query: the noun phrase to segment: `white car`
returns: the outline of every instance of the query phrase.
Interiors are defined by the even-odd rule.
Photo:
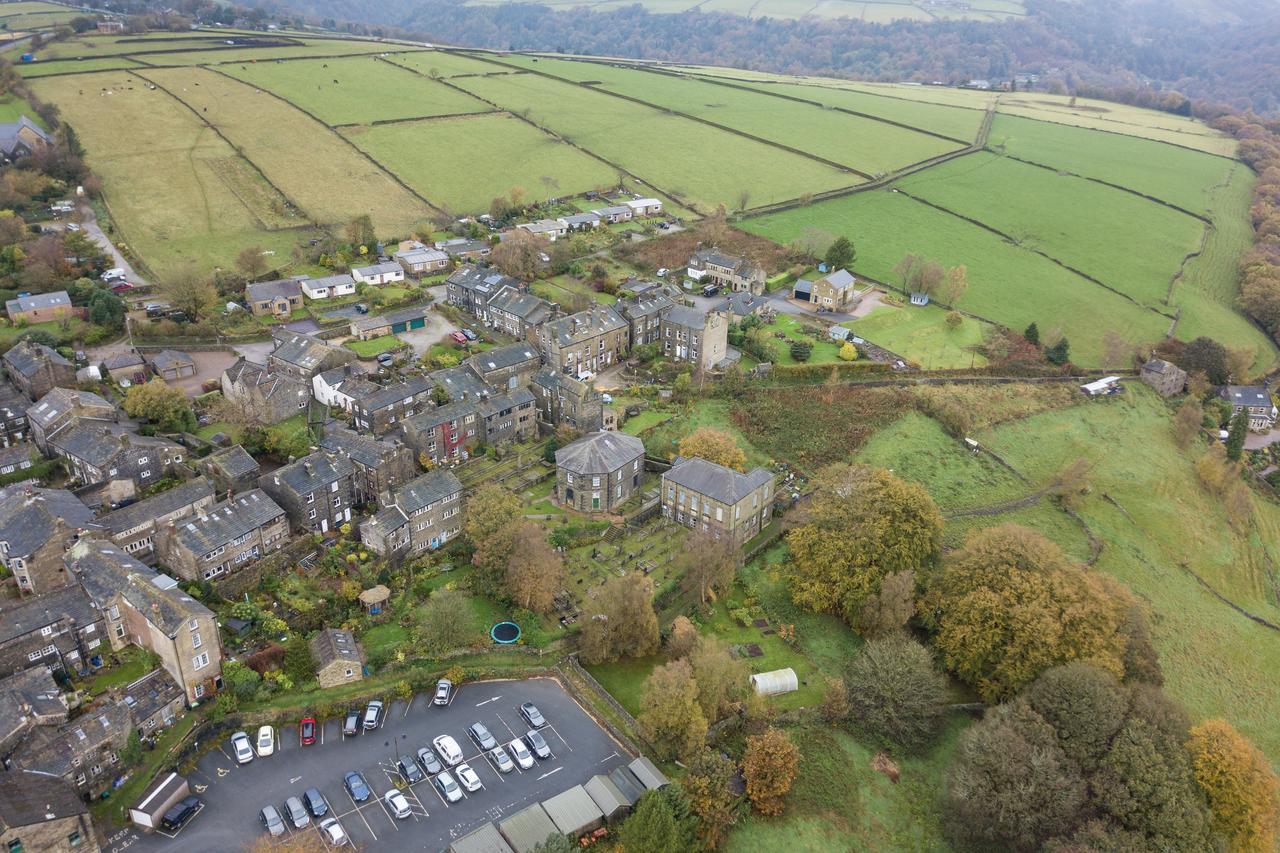
[[[270,726],[263,726],[258,730],[256,750],[259,757],[266,757],[272,755],[274,751],[274,729]]]
[[[482,787],[478,774],[467,764],[461,764],[456,768],[455,772],[459,781],[468,792],[474,792],[478,790]]]
[[[526,770],[531,768],[535,765],[535,760],[523,741],[517,738],[509,743],[506,748],[516,763],[521,769]]]
[[[455,803],[462,799],[462,791],[448,771],[444,771],[437,775],[434,780],[434,784],[448,802]]]
[[[333,847],[343,846],[348,844],[348,838],[343,828],[336,818],[330,818],[319,823],[319,828],[323,837],[328,844]]]
[[[248,735],[245,732],[241,731],[232,735],[231,742],[235,758],[238,764],[246,764],[253,760],[254,756],[254,751]]]
[[[408,801],[402,792],[397,789],[390,789],[384,796],[384,801],[389,811],[393,814],[396,819],[406,819],[412,814]]]
[[[447,766],[453,767],[463,760],[463,754],[456,740],[446,734],[434,738],[432,742],[436,752]]]
[[[667,268],[659,268],[656,273],[657,277],[665,277],[671,271]]]

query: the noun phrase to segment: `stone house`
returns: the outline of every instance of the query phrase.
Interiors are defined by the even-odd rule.
[[[1185,370],[1167,361],[1157,358],[1152,358],[1142,366],[1140,373],[1142,381],[1154,389],[1163,397],[1167,397],[1182,393],[1186,386],[1187,374]]]
[[[36,726],[55,726],[68,720],[68,704],[49,667],[37,665],[0,679],[0,756],[8,756],[17,744]]]
[[[486,311],[487,316],[486,325],[504,333],[520,339],[528,338],[533,330],[558,314],[559,310],[557,305],[516,287],[504,285],[488,301]]]
[[[361,541],[374,553],[397,560],[441,547],[461,532],[464,506],[462,485],[451,471],[435,470],[420,476],[392,492],[381,510],[361,525]]]
[[[675,305],[662,320],[661,329],[662,354],[674,361],[691,363],[697,371],[709,370],[725,359],[728,350],[727,339],[729,314],[719,311],[703,312],[699,309]]]
[[[397,424],[434,406],[433,400],[435,383],[430,376],[415,374],[391,382],[384,386],[373,385],[354,402],[352,412],[352,423],[357,430],[367,431],[379,436],[384,435],[394,429]]]
[[[348,413],[353,411],[355,402],[364,392],[368,383],[368,375],[357,363],[343,365],[317,374],[312,379],[312,396],[323,405],[333,408],[338,408]]]
[[[426,411],[402,422],[401,428],[406,443],[416,451],[425,454],[435,465],[450,464],[468,458],[471,450],[483,441],[483,425],[480,421],[475,400],[466,398]]]
[[[75,311],[66,290],[22,296],[6,301],[6,308],[10,321],[14,323],[21,321],[32,324],[57,320],[73,316]]]
[[[88,671],[91,656],[102,653],[101,647],[106,633],[102,616],[95,608],[90,598],[78,584],[71,584],[29,599],[20,604],[0,610],[0,673],[14,673],[37,665],[63,670],[69,674]]]
[[[855,277],[844,268],[833,271],[824,277],[811,282],[808,302],[820,311],[845,312],[857,306],[861,299]]]
[[[132,483],[132,492],[136,493],[166,477],[185,455],[185,448],[161,437],[136,435],[115,424],[106,425],[84,422],[60,431],[49,440],[49,451],[65,460],[72,480],[85,485],[105,483]],[[130,494],[126,487],[119,494]]]
[[[111,787],[114,779],[123,773],[118,754],[125,746],[133,727],[127,707],[111,703],[58,727],[42,727],[35,729],[13,754],[10,761],[15,771],[25,771],[25,775],[39,775],[73,786],[82,798],[94,798]]]
[[[0,476],[7,475],[32,468],[34,464],[33,460],[39,456],[33,452],[34,446],[23,443],[0,448]]]
[[[27,411],[30,401],[23,397],[11,383],[0,379],[0,446],[7,447],[27,440],[29,431],[27,420]]]
[[[78,575],[83,586],[107,625],[106,634],[113,651],[131,643],[158,655],[162,667],[182,689],[188,705],[200,701],[221,688],[222,654],[219,630],[214,614],[200,602],[185,593],[173,578],[157,572],[125,554],[113,544],[83,540],[72,546],[65,557],[68,567]]]
[[[450,403],[468,399],[475,400],[492,393],[493,389],[488,386],[470,363],[465,362],[455,367],[442,369],[429,374],[434,384],[446,394]]]
[[[180,578],[191,581],[209,581],[229,575],[245,568],[265,556],[283,548],[289,540],[289,525],[285,511],[262,490],[254,489],[206,507],[191,517],[170,519],[154,533],[155,549],[163,565]]]
[[[495,348],[468,357],[464,363],[477,373],[486,384],[498,389],[514,390],[528,385],[534,375],[541,367],[541,356],[533,345],[521,342]]]
[[[221,386],[224,399],[236,405],[250,422],[261,425],[273,425],[306,410],[311,395],[306,381],[281,373],[273,373],[261,365],[240,358],[222,373]]]
[[[246,288],[246,301],[252,314],[256,316],[271,316],[281,318],[288,318],[293,311],[303,308],[304,302],[299,277],[248,284]]]
[[[367,266],[353,268],[350,275],[357,284],[361,283],[369,285],[382,285],[403,282],[405,278],[405,270],[398,262],[386,262]]]
[[[356,360],[356,354],[349,349],[329,344],[319,338],[299,333],[276,333],[274,337],[275,349],[268,355],[267,368],[272,373],[282,375],[307,383],[317,374]]]
[[[326,689],[361,680],[363,676],[364,651],[352,632],[338,629],[323,629],[309,640],[309,647],[317,668],[317,675],[320,687]]]
[[[458,269],[446,279],[446,298],[448,303],[455,306],[483,322],[489,322],[488,303],[503,287],[510,287],[519,292],[527,292],[527,286],[517,279],[505,275],[493,269],[483,268],[468,264]]]
[[[761,530],[772,516],[773,474],[762,468],[756,468],[745,474],[700,458],[677,457],[670,469],[662,475],[661,500],[663,516],[693,529],[709,532],[718,538],[726,536],[738,544],[744,543]]]
[[[459,237],[436,242],[433,248],[446,252],[452,259],[463,260],[473,260],[489,256],[492,246],[487,240]]]
[[[765,274],[763,269],[748,259],[722,252],[718,247],[696,249],[687,266],[687,277],[702,284],[711,284],[733,291],[748,291],[757,295],[763,293],[765,286]]]
[[[1250,431],[1265,432],[1274,427],[1277,419],[1277,409],[1273,403],[1268,388],[1264,386],[1224,386],[1220,391],[1220,396],[1231,404],[1233,411],[1233,417],[1247,411]]]
[[[617,307],[630,324],[631,348],[659,342],[661,337],[660,330],[663,318],[676,305],[669,297],[660,292],[641,294],[637,299],[620,302]]]
[[[0,152],[8,162],[12,162],[45,149],[53,144],[53,140],[47,132],[23,113],[16,121],[0,124]]]
[[[561,505],[583,512],[611,512],[631,498],[640,488],[643,476],[644,445],[640,439],[620,432],[594,432],[556,450],[556,499]]]
[[[483,398],[476,403],[476,410],[482,429],[482,440],[484,444],[498,446],[530,439],[536,433],[536,419],[535,398],[527,388],[518,388],[514,391]]]
[[[301,280],[300,285],[303,295],[312,300],[319,300],[353,295],[356,289],[355,281],[351,275],[345,273],[318,278],[305,278]]]
[[[594,432],[603,428],[603,399],[601,394],[589,385],[552,367],[545,367],[533,376],[529,389],[534,396],[538,419],[549,431],[563,425],[581,433]]]
[[[293,527],[314,532],[326,532],[350,521],[354,496],[354,467],[349,458],[326,452],[315,452],[260,478],[259,485],[285,510]]]
[[[167,349],[150,356],[148,360],[155,374],[163,380],[168,381],[173,381],[194,376],[197,370],[195,362],[189,354],[174,350]]]
[[[135,352],[130,351],[111,354],[106,357],[100,365],[100,371],[110,377],[114,382],[119,383],[126,381],[133,384],[139,384],[147,381],[147,367],[143,358]]]
[[[628,351],[630,340],[630,324],[609,306],[595,305],[587,310],[546,322],[536,330],[537,342],[547,362],[565,373],[584,379],[622,361]]]
[[[100,853],[100,847],[87,806],[76,788],[64,781],[36,773],[12,771],[0,774],[0,850],[24,853]]]
[[[30,481],[0,488],[0,552],[22,595],[42,594],[75,583],[65,572],[62,555],[69,542],[81,533],[101,530],[101,525],[95,520],[93,511],[68,490],[42,488]]]
[[[222,493],[232,492],[237,493],[254,489],[261,472],[259,463],[239,444],[227,448],[219,449],[200,460],[197,464],[200,471],[212,480],[217,492]]]
[[[115,406],[97,394],[65,388],[54,388],[34,405],[28,408],[26,413],[32,439],[42,452],[49,454],[48,440],[62,430],[78,423],[112,424],[118,420],[119,413]]]
[[[140,560],[145,560],[155,553],[155,533],[170,524],[195,515],[204,513],[216,500],[213,483],[202,475],[158,494],[108,513],[101,520],[108,532],[112,541],[126,553]]]
[[[117,701],[128,710],[134,727],[142,738],[159,729],[169,728],[186,707],[185,695],[182,689],[163,668],[158,668],[116,691]]]
[[[401,250],[395,253],[393,257],[403,268],[407,274],[417,277],[429,275],[446,270],[452,264],[448,253],[431,248],[414,240],[409,246],[402,245]]]
[[[728,312],[735,323],[751,316],[763,316],[770,312],[769,299],[765,296],[758,295],[745,291],[730,293],[723,303],[716,306],[716,310]]]
[[[342,426],[326,426],[324,437],[318,445],[322,450],[349,458],[354,468],[353,484],[355,500],[359,505],[380,502],[380,497],[413,478],[418,471],[414,452],[397,441],[382,440],[359,434]]]
[[[49,347],[29,340],[20,342],[3,354],[3,362],[9,377],[16,388],[32,401],[41,399],[56,387],[75,388],[77,384],[75,367],[71,362]]]

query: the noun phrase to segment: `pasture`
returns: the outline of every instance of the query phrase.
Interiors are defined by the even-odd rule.
[[[222,65],[219,70],[247,83],[270,91],[331,126],[372,124],[378,122],[489,111],[488,105],[445,85],[377,58],[368,56],[327,60],[319,59],[284,62]]]
[[[493,198],[519,185],[531,199],[586,191],[615,183],[617,174],[606,165],[511,115],[496,114],[389,124],[372,127],[345,128],[342,132],[348,139],[440,208],[458,213],[486,210]]]
[[[13,93],[0,94],[0,123],[16,122],[23,114],[40,127],[45,127],[45,124],[28,103]]]
[[[981,151],[905,178],[896,185],[904,191],[1006,234],[1020,247],[1040,251],[1149,306],[1162,306],[1184,257],[1198,248],[1205,224],[1190,215],[1110,187]]]
[[[505,73],[506,69],[500,65],[493,64],[458,53],[439,50],[420,51],[392,54],[387,57],[388,61],[416,71],[429,77],[447,78],[462,75]]]
[[[778,83],[866,93],[913,102],[973,109],[983,109],[995,103],[998,93],[994,92],[905,83],[881,83],[809,76],[786,75],[724,67],[673,64],[665,67],[684,73],[705,77],[726,78],[748,83]]]
[[[77,60],[73,59],[36,62],[21,65],[18,70],[24,78],[31,79],[53,75],[85,73],[108,70],[119,70],[138,67],[142,64],[124,57],[102,57],[93,59]],[[87,79],[82,82],[87,85],[93,85],[93,79]]]
[[[854,334],[896,353],[930,370],[977,367],[986,366],[986,358],[973,350],[982,344],[988,325],[970,317],[963,317],[960,325],[953,329],[946,322],[948,311],[935,305],[920,307],[897,307],[885,305],[874,309],[864,317],[844,323]]]

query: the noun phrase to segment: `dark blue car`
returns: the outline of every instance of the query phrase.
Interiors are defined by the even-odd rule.
[[[365,801],[371,796],[371,792],[363,776],[358,772],[348,772],[344,778],[344,784],[353,801],[360,803]]]

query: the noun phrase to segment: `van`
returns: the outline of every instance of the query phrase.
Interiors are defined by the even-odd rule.
[[[126,276],[123,268],[112,268],[105,271],[101,274],[101,280],[105,282],[110,282],[117,279],[123,280]]]

